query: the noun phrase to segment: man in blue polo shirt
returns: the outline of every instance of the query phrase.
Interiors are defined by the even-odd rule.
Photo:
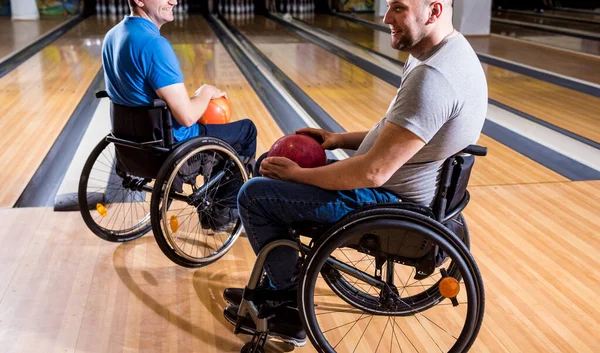
[[[223,125],[203,125],[196,123],[204,113],[211,99],[215,99],[227,95],[214,86],[204,85],[196,91],[196,95],[189,98],[184,84],[184,80],[177,57],[169,41],[159,33],[163,24],[173,21],[173,7],[178,4],[176,0],[128,0],[132,13],[109,31],[104,40],[102,54],[107,93],[114,103],[127,106],[146,106],[159,97],[167,102],[174,118],[173,125],[174,138],[179,142],[198,136],[209,136],[221,138],[235,148],[240,155],[246,157],[253,157],[256,149],[256,129],[252,121],[247,119]]]
[[[163,24],[173,21],[173,7],[178,4],[176,0],[128,0],[132,13],[108,32],[103,43],[102,56],[107,92],[112,102],[126,106],[147,106],[155,99],[160,98],[167,102],[173,117],[173,134],[176,141],[181,142],[197,136],[208,136],[220,138],[233,147],[240,156],[253,158],[255,154],[257,130],[252,121],[247,119],[223,125],[205,125],[197,123],[206,110],[211,99],[223,97],[227,94],[210,85],[204,85],[198,89],[193,97],[188,96],[179,62],[169,41],[159,33]],[[224,229],[237,218],[237,210],[223,206],[218,221],[201,219],[202,226],[217,231]],[[226,190],[219,190],[220,194],[237,193],[236,183]]]

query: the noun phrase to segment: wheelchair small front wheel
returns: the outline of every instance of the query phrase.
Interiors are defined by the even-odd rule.
[[[242,231],[242,225],[237,213],[237,193],[244,182],[248,180],[246,168],[234,150],[222,140],[209,137],[202,137],[188,141],[179,147],[170,155],[159,173],[151,201],[152,226],[157,243],[165,255],[178,265],[194,268],[207,265],[219,259],[232,247]]]
[[[78,188],[78,201],[80,212],[85,223],[92,232],[102,239],[113,242],[125,242],[139,238],[151,230],[149,193],[145,191],[136,191],[141,187],[151,189],[151,181],[128,174],[118,169],[114,144],[107,141],[104,137],[94,149],[88,158],[82,170]]]

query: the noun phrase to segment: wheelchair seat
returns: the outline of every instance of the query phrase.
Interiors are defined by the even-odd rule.
[[[169,154],[175,147],[172,129],[172,119],[170,111],[164,101],[157,99],[149,107],[132,107],[120,105],[111,101],[111,111],[112,137],[116,143],[116,159],[118,163],[118,168],[127,173],[144,178],[155,179]]]

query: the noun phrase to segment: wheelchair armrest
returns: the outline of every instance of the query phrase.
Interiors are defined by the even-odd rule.
[[[440,223],[445,224],[459,215],[466,207],[470,200],[470,196],[469,192],[465,189],[465,193],[462,199],[457,206],[448,211],[448,212],[444,217],[444,218],[440,220]]]
[[[98,91],[95,93],[95,97],[99,99],[104,98],[109,98],[108,93],[104,90],[100,90],[102,91]]]
[[[152,108],[156,108],[167,107],[167,103],[164,100],[160,99],[154,99],[152,103],[151,104]]]
[[[487,147],[480,146],[476,145],[470,145],[464,149],[460,152],[465,153],[467,153],[476,156],[486,156],[487,154]]]

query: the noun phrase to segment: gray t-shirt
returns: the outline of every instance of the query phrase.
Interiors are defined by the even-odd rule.
[[[356,155],[364,154],[371,148],[385,123],[389,121],[407,129],[422,139],[426,144],[418,153],[394,173],[382,187],[397,194],[404,200],[430,206],[433,201],[437,188],[441,166],[446,159],[478,140],[487,112],[487,82],[481,65],[474,51],[462,34],[457,34],[446,39],[424,56],[417,58],[410,56],[405,64],[401,85],[384,118],[371,129],[357,151]]]

